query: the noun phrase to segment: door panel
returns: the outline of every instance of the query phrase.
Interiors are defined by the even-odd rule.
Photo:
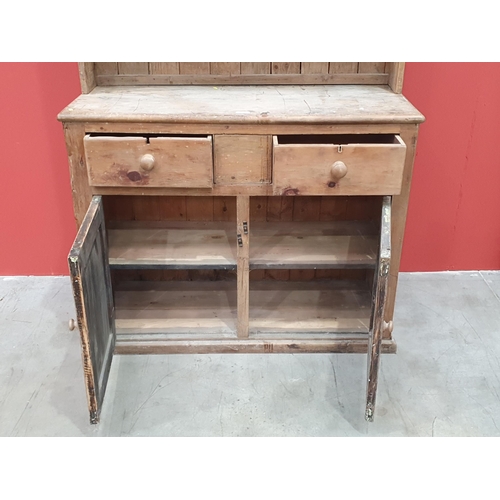
[[[81,341],[84,372],[91,423],[98,422],[114,350],[115,336],[114,307],[108,258],[108,249],[101,196],[94,196],[76,238],[68,258]]]
[[[368,350],[367,400],[366,405],[365,418],[369,421],[373,421],[374,415],[380,357],[380,350],[383,332],[387,326],[384,321],[391,256],[391,213],[392,197],[387,196],[383,198],[380,231],[380,241],[377,266],[374,283],[372,317]]]

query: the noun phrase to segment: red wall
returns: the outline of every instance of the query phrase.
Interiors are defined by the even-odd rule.
[[[500,63],[407,63],[404,93],[426,117],[426,122],[421,126],[409,210],[402,264],[402,271],[423,271],[500,269],[500,90]],[[66,256],[75,235],[67,160],[61,124],[56,120],[56,114],[80,93],[76,63],[0,63],[0,148],[2,161],[0,165],[0,275],[54,275],[67,274]]]
[[[76,233],[73,216],[68,166],[62,127],[56,118],[57,114],[79,94],[78,70],[76,63],[0,63],[0,275],[56,275],[67,274],[67,254]]]
[[[404,94],[427,118],[420,129],[402,260],[402,271],[424,271],[500,269],[500,63],[410,63],[406,67]]]

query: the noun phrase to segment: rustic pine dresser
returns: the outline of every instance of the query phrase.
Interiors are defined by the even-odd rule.
[[[80,331],[90,421],[97,424],[114,354],[242,353],[368,353],[366,420],[373,420],[380,353],[394,353],[397,347],[392,337],[395,296],[418,128],[424,118],[402,95],[404,63],[146,63],[79,63],[83,94],[61,112],[70,166],[75,216],[79,231],[68,258],[78,321],[69,324]]]

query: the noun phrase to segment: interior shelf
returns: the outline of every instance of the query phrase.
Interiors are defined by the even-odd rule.
[[[286,335],[302,333],[310,337],[313,333],[317,339],[319,334],[325,336],[342,333],[365,334],[369,332],[371,312],[371,293],[366,281],[316,280],[318,281],[258,281],[250,283],[250,335],[254,338],[263,338],[280,334]]]
[[[236,302],[236,281],[130,281],[118,283],[115,293],[115,322],[117,338],[121,342],[178,339],[236,338],[237,307]]]
[[[149,268],[174,269],[236,269],[236,232],[235,223],[227,222],[150,222],[128,221],[111,223],[108,230],[109,250],[109,263],[112,268],[131,269]]]
[[[251,224],[250,243],[250,269],[286,268],[291,269],[298,268],[302,269],[313,268],[319,269],[336,268],[374,268],[376,264],[378,246],[377,231],[375,225],[370,222],[348,221],[334,222],[278,222],[256,223]]]

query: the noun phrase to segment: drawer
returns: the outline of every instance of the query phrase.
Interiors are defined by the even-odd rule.
[[[358,135],[292,136],[273,136],[273,191],[276,195],[400,195],[406,152],[406,146],[399,136],[387,134],[364,134]]]
[[[90,186],[147,187],[179,187],[208,188],[212,187],[213,179],[212,138],[207,136],[199,137],[175,137],[101,136],[85,135],[84,144]]]

